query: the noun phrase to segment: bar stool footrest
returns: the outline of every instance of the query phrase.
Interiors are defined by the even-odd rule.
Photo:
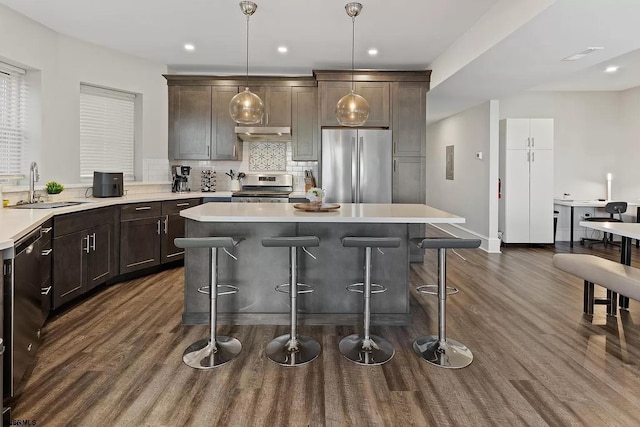
[[[315,292],[315,286],[313,285],[298,283],[297,286],[299,288],[303,288],[297,290],[297,294],[304,294],[311,293]],[[290,293],[289,289],[291,284],[287,283],[276,285],[275,290],[278,292],[288,294]]]
[[[239,288],[235,286],[229,285],[217,285],[218,290],[219,289],[223,288],[229,290],[221,292],[218,291],[217,295],[219,296],[230,295],[237,293],[239,290]],[[197,290],[199,293],[206,294],[207,294],[208,296],[210,287],[209,285],[198,288]]]
[[[363,293],[364,291],[364,284],[362,283],[354,283],[346,286],[346,290],[352,292]],[[372,283],[371,286],[371,294],[383,293],[387,291],[386,287],[382,285]]]
[[[426,284],[428,285],[423,285],[416,288],[416,291],[422,294],[434,295],[438,295],[437,289],[438,285],[432,285]],[[454,287],[446,286],[447,295],[453,295],[459,293],[459,289]],[[430,290],[429,289],[433,288],[437,290],[434,291]]]

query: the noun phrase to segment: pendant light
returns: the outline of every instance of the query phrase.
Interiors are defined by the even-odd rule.
[[[358,126],[362,126],[368,118],[369,114],[369,105],[365,98],[355,93],[354,70],[355,25],[355,17],[359,15],[362,9],[362,3],[352,2],[345,5],[346,12],[352,19],[352,83],[350,93],[341,98],[337,103],[335,112],[337,120],[340,125],[353,127]]]
[[[246,16],[247,21],[246,26],[246,86],[244,91],[239,93],[232,98],[229,105],[229,112],[234,121],[241,124],[252,124],[261,123],[264,111],[264,104],[260,97],[249,90],[249,17],[254,14],[257,8],[256,3],[249,1],[241,1],[239,5],[242,11]]]

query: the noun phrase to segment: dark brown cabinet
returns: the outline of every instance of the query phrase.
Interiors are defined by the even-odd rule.
[[[261,123],[251,126],[288,127],[292,125],[292,117],[291,106],[292,102],[291,95],[292,91],[290,86],[262,86],[260,87],[250,87],[250,90],[261,98],[264,104],[265,108],[264,114]]]
[[[199,199],[182,199],[184,200],[166,201],[162,202],[163,230],[161,237],[161,263],[165,263],[179,260],[184,258],[184,249],[175,247],[174,238],[185,237],[185,219],[180,216],[180,211],[196,205],[200,204]]]
[[[393,117],[392,126],[393,148],[394,156],[424,156],[426,149],[426,102],[427,84],[420,82],[394,82],[392,85],[392,103]]]
[[[57,308],[114,276],[117,269],[117,238],[118,210],[114,207],[108,207],[77,213],[58,216],[54,218],[54,235],[52,243],[53,257],[52,279],[53,293],[53,308]]]
[[[393,162],[392,203],[414,203],[421,204],[425,203],[426,193],[425,194],[426,176],[425,157],[394,157]]]
[[[390,83],[378,81],[359,81],[355,83],[355,93],[362,96],[368,101],[370,111],[369,116],[363,127],[390,127]],[[322,81],[318,83],[318,89],[321,97],[320,104],[320,126],[340,126],[336,118],[335,112],[335,108],[339,100],[344,96],[350,93],[351,87],[351,81]]]
[[[292,161],[317,161],[319,156],[318,149],[319,145],[318,141],[317,110],[317,87],[293,87],[291,94],[292,156]]]
[[[121,207],[120,242],[120,274],[127,273],[160,264],[160,244],[162,223],[161,210],[161,202],[149,202],[147,203],[129,204]]]
[[[238,92],[238,86],[183,85],[185,86],[169,86],[169,158],[173,160],[233,160],[238,159],[239,153],[238,141],[234,131],[235,123],[230,116],[228,108],[230,101]]]

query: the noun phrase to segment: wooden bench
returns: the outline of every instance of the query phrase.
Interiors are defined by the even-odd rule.
[[[640,269],[592,255],[580,254],[555,254],[553,258],[553,264],[557,268],[584,279],[584,312],[589,315],[593,315],[594,304],[607,304],[607,314],[613,316],[617,314],[617,293],[636,300],[640,301]],[[607,297],[603,299],[594,299],[594,284],[607,288]]]

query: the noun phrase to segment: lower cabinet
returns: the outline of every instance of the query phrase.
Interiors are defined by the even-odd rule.
[[[54,234],[52,242],[53,266],[52,270],[53,308],[57,308],[113,277],[117,270],[118,207],[107,207],[54,217]]]
[[[392,203],[401,203],[424,204],[426,197],[426,169],[424,157],[394,157],[393,164]]]
[[[127,273],[173,261],[183,259],[184,251],[173,244],[175,238],[184,236],[185,220],[179,214],[181,210],[200,204],[199,199],[182,199],[169,201],[126,205],[121,207],[120,264],[120,274]]]

